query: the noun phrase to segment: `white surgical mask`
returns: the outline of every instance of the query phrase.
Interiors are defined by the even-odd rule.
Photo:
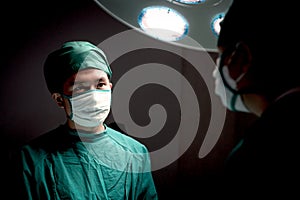
[[[222,72],[219,72],[218,68],[217,66],[213,72],[213,76],[215,79],[215,93],[220,97],[223,104],[226,107],[231,111],[250,112],[244,104],[244,102],[243,102],[240,94],[235,93],[231,90],[225,84],[225,87],[222,79],[220,73],[223,73],[224,78],[230,88],[237,91],[237,83],[244,75],[245,74],[240,75],[240,77],[236,80],[232,79],[230,76],[228,68],[225,64],[222,68]]]
[[[63,95],[69,100],[71,107],[71,113],[69,117],[72,120],[77,124],[81,126],[88,127],[96,127],[103,123],[104,121],[107,117],[110,111],[111,101],[111,90],[90,90],[84,93],[74,96],[71,97]]]

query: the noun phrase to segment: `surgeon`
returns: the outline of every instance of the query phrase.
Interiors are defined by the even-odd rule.
[[[213,75],[215,79],[216,93],[221,99],[223,103],[230,111],[246,113],[256,116],[254,122],[249,125],[241,137],[226,159],[223,177],[212,184],[214,188],[223,199],[299,199],[300,161],[299,135],[300,131],[300,79],[299,54],[296,49],[298,37],[292,34],[292,22],[297,16],[292,4],[275,2],[268,0],[261,1],[243,0],[234,0],[221,23],[221,27],[217,45],[220,55]],[[220,189],[225,187],[225,191],[221,193]],[[220,188],[215,188],[219,184]]]
[[[44,65],[44,74],[47,85],[53,99],[60,108],[64,109],[66,117],[66,122],[50,131],[34,139],[23,146],[21,150],[18,164],[18,173],[20,179],[17,180],[21,188],[18,199],[39,200],[61,199],[84,200],[100,199],[105,200],[111,199],[115,200],[126,199],[130,200],[143,199],[154,200],[158,198],[151,172],[151,164],[147,148],[137,141],[107,126],[104,122],[110,112],[112,83],[110,82],[112,74],[109,64],[103,51],[93,44],[87,41],[67,41],[59,48],[48,55]]]

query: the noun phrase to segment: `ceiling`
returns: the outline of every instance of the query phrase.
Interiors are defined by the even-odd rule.
[[[208,51],[216,51],[216,47],[217,37],[211,29],[211,22],[213,18],[217,15],[221,13],[225,13],[231,4],[233,0],[206,0],[199,4],[190,5],[186,5],[180,4],[172,0],[168,1],[169,0],[95,0],[98,4],[101,7],[109,14],[113,17],[130,27],[146,34],[140,27],[138,23],[138,17],[140,13],[145,7],[154,6],[166,6],[178,12],[185,17],[189,24],[189,29],[186,37],[180,40],[172,42],[171,43],[189,48],[203,48]]]

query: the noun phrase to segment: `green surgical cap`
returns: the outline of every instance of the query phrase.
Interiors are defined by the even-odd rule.
[[[85,41],[69,41],[71,42],[66,42],[58,49],[49,54],[44,64],[44,75],[46,82],[48,88],[51,93],[58,92],[62,92],[64,82],[70,77],[76,73],[80,70],[88,68],[93,68],[101,70],[107,73],[109,79],[111,78],[112,74],[109,64],[105,55],[103,51],[96,46],[89,42]]]

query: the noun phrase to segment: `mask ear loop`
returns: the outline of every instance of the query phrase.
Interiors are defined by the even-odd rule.
[[[69,103],[70,107],[70,111],[71,111],[70,115],[67,115],[67,116],[71,121],[73,118],[73,112],[72,108],[73,110],[71,102],[70,98],[71,100],[72,96],[68,96],[68,95],[61,94],[61,96],[67,99]]]
[[[228,49],[225,51],[228,51],[228,53],[222,53],[220,57],[219,67],[218,65],[219,72],[221,76],[221,78],[225,86],[226,87],[234,94],[240,94],[243,93],[238,90],[234,89],[230,86],[226,80],[225,76],[224,78],[223,70],[225,59],[225,57],[229,55],[229,53],[230,53],[237,48],[238,45],[239,47],[239,44],[235,45],[235,46]],[[240,74],[238,78],[234,80],[237,84],[246,74],[245,72],[241,74]]]
[[[220,58],[220,62],[218,68],[221,78],[225,87],[229,89],[233,94],[233,95],[230,102],[230,106],[233,111],[238,111],[235,109],[235,105],[239,94],[241,94],[243,93],[238,90],[234,89],[229,85],[224,76],[223,70],[225,57],[230,53],[223,54],[225,53],[222,53]],[[244,77],[246,73],[243,73],[235,80],[237,84],[243,77]],[[227,52],[231,52],[231,50],[232,49],[229,49],[230,51]]]
[[[232,111],[236,112],[237,110],[235,108],[236,103],[238,96],[238,94],[233,94],[233,95],[230,102],[230,106],[232,110]]]
[[[228,53],[224,54],[225,53],[222,53],[220,58],[220,62],[218,67],[219,73],[223,82],[223,83],[227,89],[228,88],[233,94],[238,94],[238,91],[234,89],[229,85],[224,76],[223,70],[225,57],[229,54]]]

